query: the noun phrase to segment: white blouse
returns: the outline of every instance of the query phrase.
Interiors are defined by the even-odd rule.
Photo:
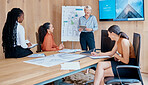
[[[28,48],[28,47],[25,41],[25,32],[24,28],[21,24],[17,22],[18,23],[17,28],[17,45],[22,47],[23,48]]]

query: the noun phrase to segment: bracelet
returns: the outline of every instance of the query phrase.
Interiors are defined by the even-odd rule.
[[[116,50],[116,54],[120,56],[121,58],[122,55],[117,51]]]

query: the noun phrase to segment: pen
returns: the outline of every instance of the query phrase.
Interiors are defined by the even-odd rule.
[[[94,47],[93,52],[95,52],[95,48]],[[95,56],[94,53],[93,56]]]
[[[94,47],[93,52],[95,52],[95,48]]]

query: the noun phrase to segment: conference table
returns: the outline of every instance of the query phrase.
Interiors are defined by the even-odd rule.
[[[61,66],[60,65],[56,65],[51,67],[47,67],[31,64],[23,62],[24,61],[34,59],[36,58],[23,57],[25,58],[18,58],[4,59],[0,60],[0,85],[32,85],[43,85],[60,79],[65,77],[79,72],[92,67],[98,63],[99,62],[105,59],[92,59],[89,57],[82,58],[71,62],[80,62],[80,69],[78,70],[61,70]],[[50,55],[58,53],[59,52],[52,51],[50,52],[40,52],[43,53],[47,56],[48,55]],[[78,52],[77,52],[78,54],[80,53]]]

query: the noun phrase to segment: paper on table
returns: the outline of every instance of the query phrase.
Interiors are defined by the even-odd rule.
[[[83,51],[80,49],[64,49],[59,51],[60,52],[71,53],[72,52]]]
[[[78,62],[67,62],[63,64],[61,64],[61,70],[76,70],[80,69],[80,63]]]
[[[49,57],[46,57],[33,59],[32,60],[24,61],[24,62],[32,64],[39,65],[46,67],[50,67],[56,65],[66,62],[67,61],[62,60],[61,58],[57,57],[54,58],[54,56],[52,57],[53,56]]]
[[[43,53],[39,54],[33,54],[26,57],[44,57],[46,55]]]
[[[88,56],[93,59],[102,58],[112,58],[109,56]]]
[[[30,41],[29,40],[25,40],[26,43],[30,43]]]
[[[60,54],[55,54],[55,56],[57,56],[61,58],[66,61],[70,61],[75,60],[82,58],[87,57],[86,55],[77,54],[73,54],[63,53],[58,53]]]
[[[56,54],[48,56],[42,58],[38,58],[30,60],[24,61],[25,63],[36,64],[34,65],[39,65],[47,67],[49,67],[60,64],[66,62],[76,60],[81,58],[88,57],[86,55],[74,54],[63,53],[59,53],[57,54]]]
[[[33,45],[27,48],[33,48],[39,44],[31,44]]]

